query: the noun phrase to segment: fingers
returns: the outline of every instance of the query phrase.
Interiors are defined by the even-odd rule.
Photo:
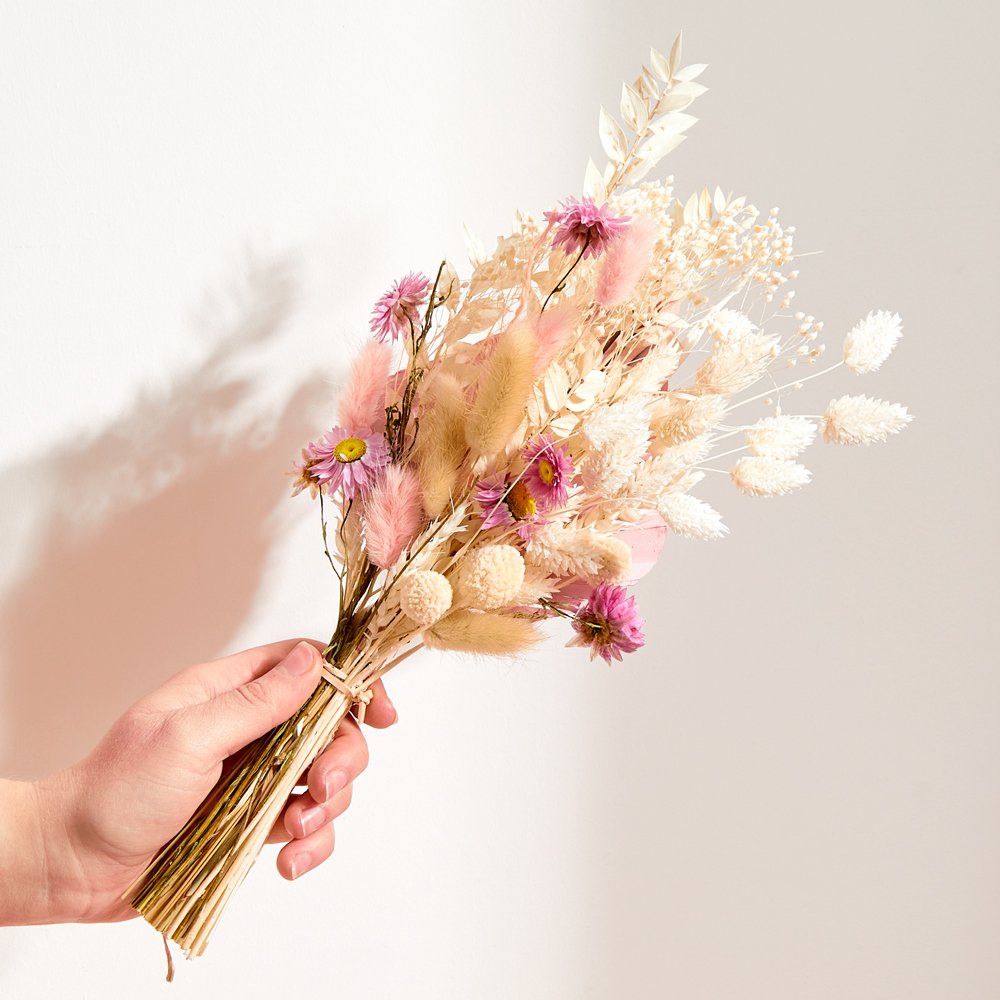
[[[378,680],[371,686],[372,698],[365,711],[364,720],[367,725],[380,729],[389,727],[398,720],[398,714],[387,694],[382,681]]]
[[[268,672],[289,654],[300,641],[309,642],[320,654],[325,646],[316,640],[288,639],[248,649],[219,659],[186,668],[170,679],[161,691],[168,692],[177,701],[176,708],[203,702],[246,684]]]
[[[277,868],[281,876],[291,881],[311,870],[329,858],[334,848],[334,828],[331,822],[301,840],[293,840],[279,851],[276,861]]]
[[[219,760],[230,755],[290,717],[306,700],[318,684],[321,674],[321,657],[312,644],[303,641],[296,644],[285,657],[258,676],[201,704],[180,711],[182,728],[200,743],[203,748],[217,755]]]
[[[268,838],[267,843],[283,843],[293,839],[303,839],[342,815],[351,804],[353,793],[353,784],[349,785],[326,802],[319,803],[308,793],[302,793],[291,796],[282,814],[274,825]]]
[[[309,771],[307,780],[309,792],[316,802],[327,802],[357,778],[368,764],[369,757],[367,744],[356,722],[348,716],[340,725],[331,744],[314,762]]]

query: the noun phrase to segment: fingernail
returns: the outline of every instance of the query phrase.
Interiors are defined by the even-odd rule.
[[[303,852],[295,855],[290,862],[290,871],[292,879],[296,879],[307,871],[309,866],[309,857],[308,853]]]
[[[395,706],[391,699],[386,694],[386,699],[388,706],[391,710],[393,714],[392,724],[398,723],[399,716],[398,711]]]
[[[313,670],[316,658],[316,651],[311,645],[305,642],[299,642],[283,661],[283,666],[286,672],[294,676],[303,676],[308,674]]]
[[[320,827],[323,817],[323,810],[318,806],[313,806],[303,811],[301,815],[301,823],[303,836],[307,836]]]
[[[325,792],[327,799],[331,798],[347,786],[347,776],[343,771],[335,770],[326,775],[323,783]]]

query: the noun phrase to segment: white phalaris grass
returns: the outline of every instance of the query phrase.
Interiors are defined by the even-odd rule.
[[[865,374],[878,370],[894,349],[902,334],[901,317],[897,314],[881,310],[877,312],[871,312],[850,331],[845,339],[844,350],[844,364],[857,374]]]
[[[812,421],[804,417],[789,415],[779,415],[764,418],[746,430],[746,439],[751,455],[782,459],[790,459],[795,457],[812,444],[817,432],[817,427]]]
[[[754,456],[747,456],[739,460],[730,472],[731,478],[739,491],[747,495],[764,497],[786,494],[798,489],[807,484],[811,477],[810,471],[802,465],[789,460]]]
[[[590,448],[581,476],[588,488],[597,494],[610,495],[622,488],[646,454],[650,439],[650,422],[645,396],[636,396],[600,408],[584,422],[582,430]]]
[[[840,444],[867,444],[885,441],[889,435],[899,433],[912,419],[905,406],[861,395],[855,396],[846,395],[830,402],[822,418],[822,431],[825,442]]]
[[[519,593],[524,581],[525,563],[519,551],[511,545],[499,544],[491,544],[472,549],[460,563],[457,590],[460,601],[470,607],[485,610],[494,610],[508,605]]]
[[[651,408],[651,428],[655,444],[662,448],[671,447],[699,437],[722,422],[727,408],[726,400],[719,395],[693,396],[685,394],[673,393],[656,402]]]
[[[660,500],[658,510],[661,516],[673,532],[684,537],[706,540],[714,540],[722,537],[728,533],[728,529],[722,521],[720,514],[707,503],[687,493],[665,494]]]
[[[554,524],[537,527],[525,554],[529,564],[557,577],[578,577],[595,584],[602,582],[619,582],[627,578],[631,569],[631,549],[621,540],[592,528],[569,528]]]
[[[437,572],[429,570],[419,570],[405,575],[398,584],[400,607],[404,614],[418,625],[425,627],[434,624],[450,610],[453,599],[453,593],[451,585],[445,576]]]

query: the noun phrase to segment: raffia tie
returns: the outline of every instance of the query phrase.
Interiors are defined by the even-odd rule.
[[[365,681],[356,682],[352,685],[347,684],[347,675],[339,668],[324,662],[322,673],[324,678],[328,682],[347,697],[352,705],[357,705],[356,715],[358,723],[363,723],[367,706],[372,698],[372,692]]]

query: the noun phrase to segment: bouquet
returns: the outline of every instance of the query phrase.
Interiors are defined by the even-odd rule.
[[[446,260],[428,275],[415,271],[395,282],[373,307],[370,339],[357,357],[337,409],[337,424],[302,450],[291,491],[317,499],[324,552],[337,581],[340,607],[325,658],[325,678],[297,714],[240,753],[200,810],[159,854],[125,897],[150,923],[193,957],[202,953],[229,899],[249,871],[293,788],[353,706],[362,716],[372,683],[422,648],[501,656],[521,654],[542,639],[541,621],[561,618],[573,644],[610,664],[643,646],[643,618],[627,587],[652,566],[670,535],[716,540],[727,532],[720,515],[694,492],[707,474],[728,474],[737,491],[755,498],[785,494],[805,486],[811,474],[797,459],[819,434],[833,444],[867,444],[897,433],[911,418],[904,407],[863,395],[841,395],[820,416],[786,413],[785,402],[803,382],[842,366],[859,375],[879,369],[902,334],[898,315],[873,311],[847,334],[840,360],[820,371],[822,322],[793,309],[793,231],[738,197],[706,189],[679,201],[668,182],[643,180],[696,121],[686,110],[702,92],[702,65],[681,66],[679,36],[667,57],[654,50],[634,84],[622,86],[621,121],[601,109],[598,128],[608,164],[588,164],[582,197],[570,197],[538,218],[522,214],[490,254],[469,234],[471,274],[464,280]],[[767,415],[751,418],[748,405],[762,401]]]

